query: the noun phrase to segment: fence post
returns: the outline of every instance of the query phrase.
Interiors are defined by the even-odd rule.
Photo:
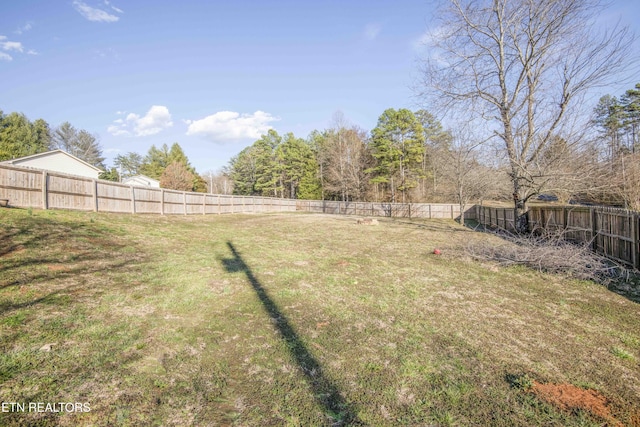
[[[591,244],[593,252],[597,252],[598,247],[597,240],[597,235],[598,231],[597,226],[597,216],[596,209],[592,207],[590,209],[591,226],[592,234],[592,240]]]
[[[98,189],[97,191],[98,185],[98,181],[94,179],[93,180],[93,186],[92,190],[93,202],[93,208],[94,212],[97,212],[98,210],[98,199],[97,195]]]
[[[187,205],[186,198],[187,193],[185,192],[183,192],[183,209],[184,215],[187,215]]]
[[[44,210],[48,210],[48,174],[46,170],[42,170],[42,205]]]
[[[135,204],[135,190],[133,186],[134,185],[130,186],[131,196],[131,213],[134,214],[136,213]]]
[[[633,213],[627,212],[631,214],[631,227],[632,247],[631,251],[632,259],[632,266],[637,269],[639,265],[637,257],[638,253],[638,247],[637,224],[637,216]]]
[[[203,211],[203,215],[206,215],[206,193],[203,193],[203,206],[202,204]]]

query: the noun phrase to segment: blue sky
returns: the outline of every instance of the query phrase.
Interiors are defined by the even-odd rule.
[[[327,128],[335,111],[340,111],[352,122],[370,131],[385,108],[419,108],[411,87],[417,75],[417,59],[421,53],[420,40],[433,23],[434,2],[424,0],[338,1],[229,1],[21,0],[4,3],[0,17],[0,108],[6,113],[18,110],[31,119],[44,118],[53,128],[65,121],[98,135],[109,165],[116,154],[134,151],[144,155],[152,144],[179,142],[198,172],[218,169],[270,128],[304,138],[313,130]],[[632,25],[640,16],[640,2],[615,0],[604,20]],[[633,84],[612,88],[611,94],[618,95]]]

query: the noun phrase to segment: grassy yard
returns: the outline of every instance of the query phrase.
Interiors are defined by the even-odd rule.
[[[378,226],[357,225],[354,217],[294,214],[169,217],[0,209],[0,403],[32,403],[77,402],[89,405],[91,412],[0,411],[0,425],[244,426],[319,425],[494,425],[595,426],[640,425],[640,305],[599,285],[519,268],[502,268],[468,259],[464,254],[465,245],[478,239],[498,239],[446,221],[381,220]],[[603,411],[563,403],[540,386],[589,392]],[[431,254],[436,246],[443,254]]]

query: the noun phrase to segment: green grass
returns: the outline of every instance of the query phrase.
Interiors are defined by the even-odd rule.
[[[381,220],[379,226],[358,226],[352,217],[293,214],[162,217],[11,209],[0,209],[0,395],[2,402],[89,402],[89,413],[0,413],[0,425],[237,425],[241,426],[394,425],[600,425],[604,421],[581,411],[565,412],[537,399],[527,389],[533,381],[590,385],[612,401],[613,414],[622,424],[633,425],[640,391],[638,304],[597,285],[533,271],[520,267],[508,268],[472,261],[464,254],[464,246],[476,239],[496,239],[447,221]],[[443,255],[431,254],[437,246]]]

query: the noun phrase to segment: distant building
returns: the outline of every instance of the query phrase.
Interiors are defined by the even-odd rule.
[[[27,167],[37,169],[51,171],[97,179],[102,170],[62,150],[58,149],[52,151],[40,153],[16,159],[0,162],[0,163],[23,167]]]
[[[160,182],[152,178],[148,177],[144,175],[134,175],[136,176],[129,177],[122,180],[122,183],[130,185],[139,186],[146,186],[154,188],[160,188]]]

